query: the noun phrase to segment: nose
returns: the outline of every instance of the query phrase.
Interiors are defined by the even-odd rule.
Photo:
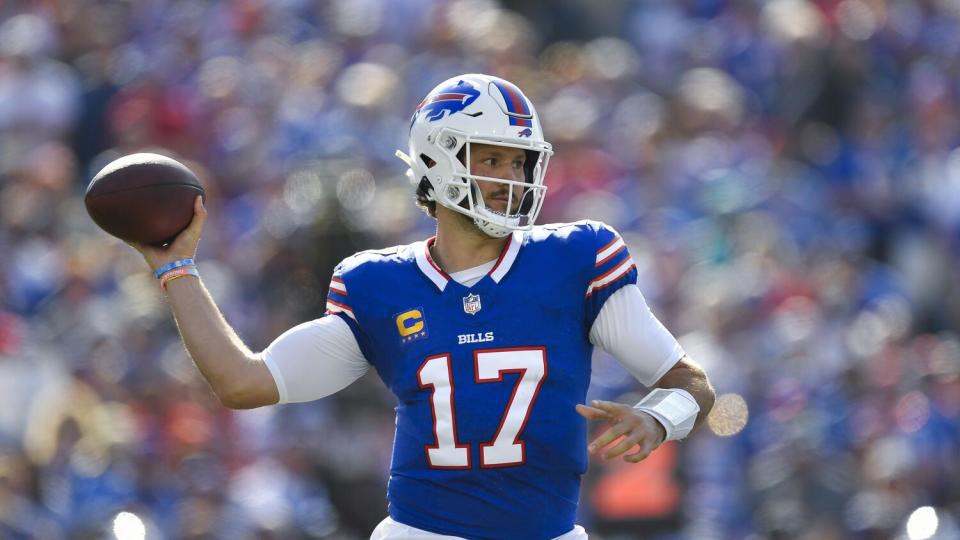
[[[522,169],[516,168],[511,164],[505,164],[497,177],[501,178],[508,179],[516,181],[522,181],[524,178],[524,173]]]

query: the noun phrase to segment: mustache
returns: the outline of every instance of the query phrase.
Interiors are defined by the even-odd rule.
[[[488,197],[492,199],[495,198],[507,198],[512,192],[513,198],[515,201],[521,198],[524,194],[522,189],[515,186],[503,186],[489,194]]]

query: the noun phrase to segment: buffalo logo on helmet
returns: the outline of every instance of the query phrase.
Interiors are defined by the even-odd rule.
[[[532,135],[532,130],[529,128],[524,128],[523,130],[519,132],[518,136],[521,137],[531,137]]]
[[[480,91],[467,82],[460,80],[455,85],[447,87],[429,95],[418,105],[414,118],[422,111],[426,113],[427,120],[433,122],[444,118],[455,113],[462,111],[474,102],[480,96]]]

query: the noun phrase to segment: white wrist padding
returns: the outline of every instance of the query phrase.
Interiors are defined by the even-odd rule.
[[[664,426],[666,433],[665,441],[672,440],[680,440],[684,438],[691,432],[700,409],[696,401],[690,393],[681,389],[668,389],[656,388],[635,405],[634,409],[648,413],[656,419]]]

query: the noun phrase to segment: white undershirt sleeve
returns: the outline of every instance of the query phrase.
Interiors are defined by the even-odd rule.
[[[618,290],[607,299],[592,327],[589,336],[591,342],[612,355],[636,378],[644,385],[651,387],[684,355],[683,349],[674,337],[652,313],[639,288],[631,284]]]
[[[327,316],[293,327],[274,340],[263,352],[263,359],[275,381],[280,395],[280,403],[302,402],[318,399],[332,394],[344,388],[366,373],[370,366],[364,357],[350,328],[339,316]]]

